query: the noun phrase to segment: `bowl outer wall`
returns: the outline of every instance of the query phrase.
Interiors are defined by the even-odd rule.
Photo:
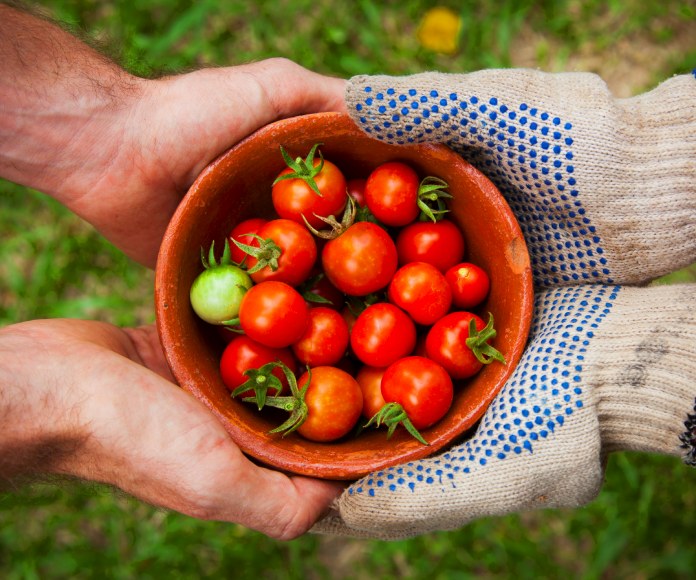
[[[319,113],[280,121],[264,127],[219,157],[201,173],[179,206],[165,234],[158,259],[155,288],[157,325],[167,361],[178,384],[209,408],[244,452],[261,462],[284,471],[330,479],[354,479],[367,473],[430,455],[465,434],[474,425],[508,379],[524,350],[531,322],[533,303],[532,277],[526,244],[513,213],[497,189],[483,174],[446,147],[438,144],[390,145],[367,136],[345,114]],[[466,259],[482,266],[491,275],[491,292],[480,312],[493,312],[498,332],[494,345],[505,354],[507,365],[493,363],[456,391],[454,404],[444,419],[423,433],[430,445],[424,446],[400,429],[387,441],[384,430],[375,430],[334,443],[314,443],[294,434],[284,437],[267,433],[283,419],[260,414],[253,406],[231,398],[219,375],[219,358],[223,348],[215,330],[198,319],[189,305],[189,288],[201,269],[200,248],[207,249],[214,240],[221,249],[225,235],[239,221],[257,216],[273,217],[270,192],[272,182],[285,165],[278,148],[282,144],[293,157],[304,156],[314,143],[320,143],[323,156],[337,164],[347,177],[365,177],[380,163],[399,159],[411,165],[421,176],[434,175],[448,181],[452,195],[450,217],[463,229],[467,248]]]

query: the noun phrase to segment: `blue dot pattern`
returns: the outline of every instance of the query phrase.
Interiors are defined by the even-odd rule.
[[[355,116],[364,131],[381,140],[397,144],[407,144],[431,141],[442,142],[461,154],[490,178],[505,197],[517,217],[530,250],[533,271],[538,287],[545,287],[581,283],[614,283],[598,233],[583,207],[575,164],[575,137],[572,123],[537,106],[527,103],[510,104],[493,97],[484,99],[473,95],[463,97],[454,92],[444,93],[434,90],[420,92],[414,88],[398,91],[393,88],[378,91],[367,85],[363,90],[363,98],[355,106]]]
[[[537,296],[535,322],[530,333],[534,338],[513,376],[487,411],[473,437],[438,457],[387,469],[370,475],[350,486],[347,493],[374,496],[384,492],[416,491],[421,486],[439,486],[443,492],[456,490],[457,478],[464,477],[475,467],[481,469],[512,456],[534,453],[541,441],[554,437],[587,402],[582,379],[585,353],[595,333],[611,309],[621,287],[587,285],[557,289]]]

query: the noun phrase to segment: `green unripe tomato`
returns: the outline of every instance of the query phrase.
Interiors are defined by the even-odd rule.
[[[253,284],[252,280],[244,270],[234,265],[229,264],[225,265],[218,265],[205,270],[194,280],[190,292],[190,299],[193,309],[200,318],[209,323],[219,325],[226,321],[237,317],[241,301],[246,292]]]

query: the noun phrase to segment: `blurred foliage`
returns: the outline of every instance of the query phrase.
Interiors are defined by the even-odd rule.
[[[27,190],[11,183],[0,181],[0,231],[4,233],[0,250],[0,324],[39,318],[72,317],[99,319],[123,325],[135,325],[153,321],[150,295],[154,279],[151,272],[129,260],[96,232],[53,200],[38,192]]]
[[[432,534],[406,541],[389,543],[309,536],[284,544],[234,525],[199,521],[158,510],[103,487],[76,483],[32,485],[0,496],[0,577],[10,579],[53,578],[301,578],[556,578],[690,578],[696,568],[696,520],[696,472],[685,469],[676,459],[617,453],[608,463],[606,484],[597,500],[585,508],[531,513],[478,521],[459,531]],[[154,0],[144,3],[121,0],[47,0],[37,6],[141,76],[154,76],[205,66],[236,64],[282,55],[320,72],[346,77],[357,74],[405,74],[430,70],[461,72],[487,67],[530,66],[559,71],[570,65],[612,76],[606,56],[627,44],[625,54],[645,60],[625,63],[622,80],[633,94],[674,73],[690,71],[696,61],[694,47],[696,7],[692,1],[656,0],[502,0],[492,3],[475,0],[353,0],[258,0],[250,3],[237,0]],[[0,180],[0,324],[35,318],[64,316],[102,319],[125,325],[152,321],[152,273],[128,260],[86,224],[41,194]],[[462,18],[457,50],[450,54],[435,53],[420,45],[417,32],[424,14],[435,7],[447,7]],[[696,269],[688,268],[660,282],[696,280]]]
[[[623,38],[640,32],[648,43],[667,44],[679,28],[696,18],[693,2],[669,0],[665,2],[630,0],[507,0],[491,3],[480,0],[386,0],[376,3],[371,0],[340,1],[336,0],[259,0],[249,3],[232,0],[151,0],[146,3],[134,3],[129,0],[51,0],[42,3],[55,17],[84,32],[135,73],[144,75],[161,74],[193,67],[240,63],[275,56],[288,57],[313,70],[346,77],[358,74],[406,74],[431,69],[447,71],[464,71],[513,65],[515,41],[522,29],[530,30],[562,46],[562,52],[567,55],[590,43],[597,50],[608,50]],[[447,8],[461,17],[459,50],[452,54],[437,54],[423,48],[418,41],[417,29],[425,14],[433,8]]]

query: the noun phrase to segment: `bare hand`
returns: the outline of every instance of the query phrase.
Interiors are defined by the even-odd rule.
[[[118,138],[112,142],[112,152],[104,158],[99,174],[89,173],[79,177],[72,190],[88,192],[78,198],[64,199],[67,206],[84,217],[127,254],[148,266],[153,266],[164,230],[183,195],[203,168],[217,156],[257,129],[275,120],[311,112],[343,110],[344,81],[319,75],[284,59],[272,59],[263,62],[230,68],[208,69],[155,81],[144,81],[142,97],[134,103],[130,112],[121,116],[125,122]]]
[[[47,471],[111,484],[147,502],[198,518],[236,522],[279,539],[291,539],[305,532],[324,513],[343,487],[337,483],[290,476],[257,466],[244,456],[212,414],[204,406],[172,383],[153,327],[122,330],[104,323],[69,320],[41,320],[9,326],[0,331],[0,378],[3,384],[3,439],[0,451],[4,459],[0,476],[6,478],[33,472],[39,474]]]

